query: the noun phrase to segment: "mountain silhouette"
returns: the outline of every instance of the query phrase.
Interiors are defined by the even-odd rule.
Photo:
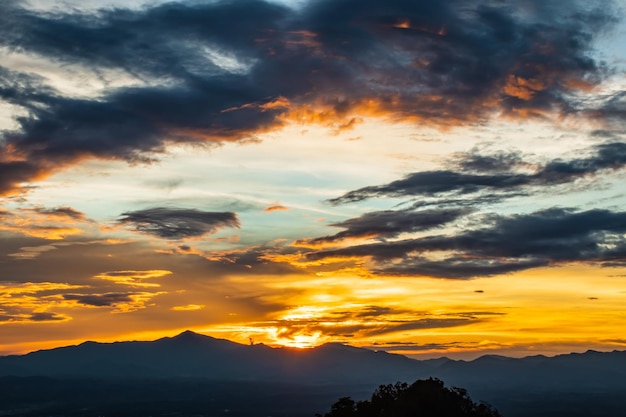
[[[451,387],[463,387],[475,398],[492,404],[507,417],[525,416],[610,417],[626,416],[622,395],[626,390],[626,351],[603,352],[591,351],[548,357],[542,355],[520,358],[489,355],[470,361],[443,358],[420,361],[398,355],[335,343],[331,343],[308,349],[268,346],[263,344],[245,345],[192,332],[186,331],[173,337],[166,337],[153,341],[137,341],[106,343],[88,341],[78,345],[38,351],[27,354],[0,357],[0,404],[19,397],[27,404],[40,394],[43,401],[52,401],[56,398],[75,398],[74,393],[90,386],[92,390],[85,398],[110,392],[130,403],[141,397],[146,405],[175,394],[197,405],[201,409],[220,403],[229,404],[228,409],[244,401],[252,414],[259,410],[274,410],[282,404],[292,404],[279,409],[283,415],[299,415],[303,404],[328,406],[329,400],[348,395],[365,395],[381,384],[415,381],[419,379],[438,378]],[[234,392],[241,389],[258,399],[238,400]],[[55,396],[51,396],[50,386],[61,390]],[[3,415],[21,415],[13,410]]]
[[[173,337],[166,337],[153,341],[137,341],[106,343],[88,341],[78,345],[38,351],[27,354],[0,357],[0,376],[90,377],[120,379],[189,377],[217,380],[303,381],[312,382],[381,382],[412,381],[418,378],[436,377],[460,386],[511,386],[532,384],[536,387],[585,387],[591,389],[623,384],[626,379],[626,351],[603,352],[591,351],[548,357],[540,355],[521,358],[487,355],[471,361],[453,360],[446,358],[421,361],[394,354],[335,343],[330,343],[307,349],[268,346],[263,344],[245,345],[200,334],[187,330]]]
[[[100,343],[88,341],[78,345],[39,351],[20,356],[10,356],[0,357],[0,376],[90,377],[120,379],[155,378],[200,378],[218,380],[321,381],[332,381],[340,383],[405,379],[414,379],[414,375],[423,373],[428,368],[419,362],[400,355],[396,355],[332,343],[309,349],[302,349],[282,347],[274,348],[262,344],[246,345],[186,331],[176,336],[163,338],[150,342],[128,342]]]

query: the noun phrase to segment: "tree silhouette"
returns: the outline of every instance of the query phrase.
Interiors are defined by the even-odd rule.
[[[401,383],[382,385],[372,394],[371,400],[356,402],[349,397],[340,398],[323,417],[502,417],[499,412],[486,403],[476,403],[471,400],[466,390],[461,388],[446,388],[441,380],[434,378],[424,380],[418,380],[412,384]]]

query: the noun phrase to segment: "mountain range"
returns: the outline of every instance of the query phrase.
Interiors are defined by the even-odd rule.
[[[126,392],[133,387],[179,382],[176,387],[170,386],[169,393],[180,392],[188,396],[191,384],[232,396],[224,387],[247,387],[248,392],[258,392],[259,399],[267,399],[267,391],[271,389],[274,396],[281,392],[291,396],[303,394],[294,407],[303,407],[313,394],[316,398],[315,407],[322,407],[320,401],[347,395],[366,396],[377,385],[435,377],[441,379],[449,386],[464,387],[475,399],[487,401],[501,410],[505,416],[626,416],[626,403],[622,400],[626,389],[626,351],[574,353],[552,357],[534,356],[519,359],[490,355],[471,361],[453,360],[445,358],[421,361],[394,354],[332,343],[309,349],[275,348],[260,344],[244,345],[187,331],[174,337],[168,337],[149,342],[83,343],[79,345],[39,351],[27,354],[0,357],[0,403],[12,403],[14,408],[4,410],[5,415],[16,415],[15,401],[7,401],[20,396],[14,387],[21,386],[35,398],[43,391],[49,390],[50,380],[59,386],[71,385],[67,392],[59,394],[59,398],[70,395],[76,381],[89,381],[92,387],[106,385],[110,391],[122,390]],[[147,405],[156,394],[157,389],[139,395]],[[250,415],[268,415],[253,406]],[[136,399],[127,395],[125,405],[132,403]],[[304,415],[312,416],[319,408],[307,413],[300,409]],[[169,394],[161,392],[158,397],[164,399]],[[299,415],[291,410],[288,415]],[[4,412],[0,404],[0,416]]]
[[[330,381],[345,382],[382,381],[413,378],[427,368],[423,364],[403,356],[332,343],[309,349],[302,349],[282,347],[273,348],[263,344],[245,345],[186,331],[174,337],[168,337],[149,342],[126,342],[106,343],[86,342],[79,345],[39,351],[20,356],[10,356],[0,357],[0,376],[92,377],[111,379],[180,378],[200,378],[212,380],[247,381],[303,381],[316,383]]]

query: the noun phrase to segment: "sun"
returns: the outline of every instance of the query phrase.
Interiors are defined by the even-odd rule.
[[[285,346],[289,347],[293,347],[302,349],[315,347],[315,346],[319,345],[320,339],[320,334],[318,333],[308,335],[306,334],[295,335],[291,337],[280,340],[279,339],[279,343]]]

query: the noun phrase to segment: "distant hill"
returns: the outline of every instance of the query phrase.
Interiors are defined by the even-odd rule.
[[[199,395],[206,390],[223,393],[225,403],[236,401],[225,387],[246,386],[247,392],[256,393],[259,401],[269,407],[267,399],[290,393],[290,398],[301,398],[293,406],[312,404],[317,407],[341,396],[352,395],[357,399],[379,385],[434,377],[443,380],[447,385],[466,388],[473,398],[491,403],[506,417],[525,416],[566,417],[626,417],[626,404],[623,399],[626,388],[626,351],[574,353],[552,357],[536,356],[517,359],[500,356],[484,356],[472,361],[461,361],[444,358],[424,361],[413,360],[404,356],[332,343],[309,349],[273,348],[262,344],[244,345],[187,331],[173,337],[168,337],[149,342],[83,343],[79,345],[39,351],[25,355],[0,357],[0,415],[21,415],[14,410],[3,414],[2,403],[9,404],[11,399],[21,404],[41,395],[47,399],[52,386],[60,391],[53,398],[72,398],[77,386],[94,391],[84,397],[102,396],[106,400],[105,392],[118,392],[116,396],[132,403],[135,398],[144,398],[146,404],[155,404],[154,397],[167,398],[159,381],[166,381],[170,388],[167,392],[185,399],[194,393],[199,406],[205,407],[211,396]],[[284,412],[289,415],[311,415],[290,409]],[[28,398],[20,396],[33,386]],[[247,405],[252,410],[261,410],[262,406]],[[75,381],[91,381],[86,385]],[[134,397],[128,392],[139,392]]]
[[[484,356],[472,361],[447,361],[440,364],[433,372],[439,377],[450,383],[466,386],[494,386],[527,387],[532,386],[536,389],[562,389],[569,388],[583,389],[591,391],[598,389],[603,390],[614,387],[626,387],[626,351],[600,352],[590,350],[584,353],[573,353],[549,357],[541,355],[522,358],[510,358],[502,356]]]

